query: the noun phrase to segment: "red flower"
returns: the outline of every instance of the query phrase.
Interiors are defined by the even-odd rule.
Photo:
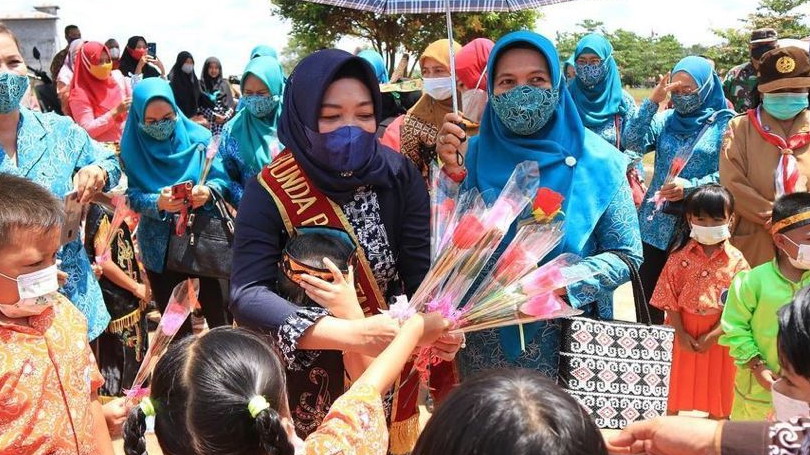
[[[461,217],[453,234],[453,244],[457,247],[465,250],[470,248],[478,242],[484,235],[485,229],[480,220],[475,215],[467,214]]]
[[[682,158],[676,158],[672,161],[670,169],[670,173],[673,177],[677,177],[686,165],[686,160]]]
[[[543,222],[551,221],[557,214],[561,213],[562,203],[564,201],[564,197],[560,194],[548,188],[540,188],[537,192],[532,208],[536,220]]]

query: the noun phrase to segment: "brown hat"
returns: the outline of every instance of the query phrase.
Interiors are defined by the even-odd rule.
[[[777,41],[778,36],[776,30],[772,28],[762,28],[753,30],[750,37],[749,44],[756,45],[760,44],[773,43]]]
[[[758,91],[765,93],[772,92],[780,89],[799,88],[810,88],[810,55],[806,50],[796,47],[785,47],[772,50],[763,55],[758,71],[759,80]]]

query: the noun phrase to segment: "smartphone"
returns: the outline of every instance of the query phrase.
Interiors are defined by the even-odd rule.
[[[171,186],[172,198],[181,200],[190,201],[191,199],[193,185],[192,181],[188,180]]]
[[[156,43],[152,42],[148,42],[147,45],[148,55],[152,57],[156,57]]]
[[[80,233],[83,212],[83,208],[78,197],[78,193],[74,190],[66,194],[64,198],[64,208],[66,216],[61,235],[60,244],[64,245],[78,238]]]

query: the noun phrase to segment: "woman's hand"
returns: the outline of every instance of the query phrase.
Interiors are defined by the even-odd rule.
[[[172,213],[176,213],[181,211],[185,206],[185,201],[181,199],[175,199],[172,195],[172,191],[170,187],[167,187],[162,189],[157,201],[157,206],[159,210]]]
[[[138,283],[132,293],[135,297],[139,299],[139,301],[143,301],[148,302],[150,299],[149,291],[145,284],[141,283]]]
[[[192,190],[192,208],[196,209],[197,208],[205,205],[210,201],[212,196],[210,188],[204,185],[195,185]]]
[[[108,176],[106,171],[97,165],[89,165],[80,169],[74,177],[74,187],[81,204],[89,204],[95,196],[103,189],[106,184]]]
[[[100,279],[103,274],[103,269],[101,265],[96,263],[91,263],[91,268],[96,279]]]
[[[427,313],[417,313],[406,321],[403,325],[402,331],[411,330],[416,331],[415,335],[419,338],[418,346],[434,346],[439,342],[440,338],[447,335],[446,332],[452,325],[451,321],[447,320],[439,312]]]
[[[382,314],[378,314],[359,320],[351,322],[357,324],[361,341],[359,345],[355,347],[354,352],[375,357],[378,355],[387,347],[400,331],[400,326],[397,321],[386,315]]]
[[[159,68],[162,76],[166,76],[166,73],[164,65],[160,59],[156,57],[151,57],[149,61],[149,62],[153,64]]]
[[[126,406],[126,398],[118,398],[102,406],[104,417],[111,437],[121,436],[122,426],[126,419],[131,408]]]
[[[332,273],[333,279],[331,283],[309,275],[303,275],[301,286],[305,291],[307,296],[338,318],[345,319],[362,319],[364,315],[359,303],[354,285],[354,276],[353,267],[349,267],[348,279],[344,278],[343,274],[331,260],[324,258],[323,263]]]
[[[127,113],[130,107],[132,100],[130,97],[126,97],[113,111],[113,115],[116,116],[122,115]]]
[[[676,178],[673,182],[665,185],[660,188],[659,192],[660,196],[668,201],[672,202],[676,202],[684,199],[685,185],[685,181],[682,179]]]
[[[433,351],[431,352],[441,359],[447,361],[452,361],[465,342],[465,334],[455,334],[443,333],[432,345]]]
[[[631,424],[619,434],[608,441],[608,452],[614,454],[642,454],[646,453],[661,455],[701,455],[716,454],[715,447],[715,437],[717,430],[718,422],[711,420],[681,417],[660,417],[655,419]]]
[[[148,54],[144,54],[139,60],[137,66],[136,64],[135,74],[141,74],[145,65],[149,62],[149,60],[150,56]]]
[[[664,102],[671,91],[677,87],[681,85],[679,81],[669,83],[671,73],[668,73],[664,75],[659,75],[659,82],[652,92],[649,98],[653,103],[658,104]]]
[[[437,136],[436,143],[436,150],[439,157],[446,167],[449,173],[459,173],[463,168],[462,163],[467,150],[466,132],[457,124],[462,122],[462,117],[454,113],[448,113],[445,117],[445,122],[442,126]],[[460,154],[463,160],[459,162],[459,154]]]

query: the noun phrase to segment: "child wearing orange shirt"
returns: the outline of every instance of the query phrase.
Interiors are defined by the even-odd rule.
[[[688,196],[684,204],[683,234],[670,255],[649,304],[666,311],[669,323],[675,328],[676,340],[673,352],[668,408],[669,414],[676,414],[680,411],[706,411],[711,418],[722,419],[730,415],[733,399],[735,366],[727,348],[716,343],[722,334],[720,320],[727,292],[735,275],[750,268],[741,253],[728,242],[734,202],[733,196],[720,185],[707,185],[696,190]]]
[[[87,341],[86,321],[80,312],[65,298],[59,294],[55,260],[64,219],[62,204],[46,189],[26,179],[0,173],[0,346],[0,455],[112,455],[113,451],[102,409],[95,392],[103,383]]]

